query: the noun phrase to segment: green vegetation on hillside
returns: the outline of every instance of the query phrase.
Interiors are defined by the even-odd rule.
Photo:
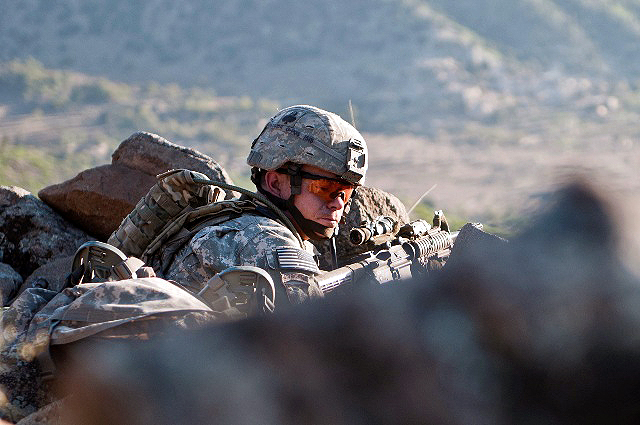
[[[120,142],[136,131],[151,131],[177,143],[196,148],[219,162],[239,185],[250,187],[244,162],[247,146],[277,108],[277,102],[245,96],[219,96],[212,89],[151,82],[139,85],[116,82],[75,72],[48,69],[35,59],[0,63],[0,184],[21,186],[35,193],[42,187],[68,179],[85,169],[110,162],[110,156]],[[458,156],[458,150],[486,157],[485,151],[499,155],[502,149],[518,150],[522,161],[539,150],[551,155],[578,150],[600,156],[599,152],[633,152],[640,134],[637,123],[640,118],[640,85],[622,82],[616,84],[575,78],[565,78],[531,95],[555,99],[546,106],[523,94],[513,101],[506,101],[490,89],[477,86],[463,89],[460,93],[464,116],[440,121],[430,138],[454,149],[448,155]],[[386,174],[393,169],[415,167],[417,156],[426,154],[438,157],[438,153],[422,146],[429,139],[419,139],[396,152],[382,140],[381,144],[371,143],[373,174]],[[492,204],[485,206],[480,219],[495,233],[507,234],[522,222],[509,206]],[[503,161],[472,177],[449,175],[443,167],[439,175],[480,186],[482,192],[498,178],[505,182],[505,173],[511,172],[507,162]],[[445,211],[455,229],[469,220],[465,214],[447,207]],[[386,181],[380,186],[400,196],[412,196],[406,192],[396,191],[398,182]],[[422,212],[419,206],[413,217],[430,219],[434,210],[428,205]],[[365,114],[359,103],[354,102],[357,123]],[[477,161],[477,157],[449,158],[449,161]],[[496,103],[512,104],[503,110]],[[463,208],[464,198],[456,203]]]
[[[207,89],[182,87],[176,84],[149,83],[144,85],[123,84],[74,72],[47,69],[34,58],[24,61],[11,61],[0,65],[0,185],[18,185],[34,192],[47,185],[70,178],[83,169],[110,162],[110,155],[120,142],[136,131],[150,131],[177,143],[195,147],[224,164],[226,160],[245,153],[247,143],[253,138],[262,120],[278,108],[275,102],[247,97],[222,97]]]

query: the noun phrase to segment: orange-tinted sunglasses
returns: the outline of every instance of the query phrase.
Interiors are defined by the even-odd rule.
[[[349,199],[354,189],[354,185],[344,180],[325,176],[321,176],[302,171],[300,171],[300,177],[313,180],[308,187],[308,191],[318,196],[326,202],[330,202],[341,196],[345,204]]]

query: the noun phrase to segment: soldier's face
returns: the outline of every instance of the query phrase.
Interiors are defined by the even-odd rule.
[[[305,218],[319,223],[324,226],[331,228],[337,227],[344,211],[345,204],[348,200],[352,190],[351,186],[332,185],[330,181],[326,181],[307,178],[303,176],[301,194],[294,198],[294,203]],[[337,175],[323,170],[317,167],[304,165],[302,169],[305,172],[317,176],[325,176],[330,178],[337,179]]]

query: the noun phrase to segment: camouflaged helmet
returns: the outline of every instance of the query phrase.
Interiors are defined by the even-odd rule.
[[[250,166],[265,170],[275,170],[288,163],[315,166],[335,174],[345,180],[355,184],[363,184],[367,168],[367,148],[363,137],[353,126],[335,114],[315,107],[304,105],[297,105],[283,109],[269,121],[259,136],[254,141],[247,162]]]

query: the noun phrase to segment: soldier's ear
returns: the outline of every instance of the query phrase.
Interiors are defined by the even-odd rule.
[[[264,174],[263,183],[263,189],[276,196],[283,199],[287,199],[290,191],[289,182],[289,176],[285,174],[274,171],[268,171]]]

